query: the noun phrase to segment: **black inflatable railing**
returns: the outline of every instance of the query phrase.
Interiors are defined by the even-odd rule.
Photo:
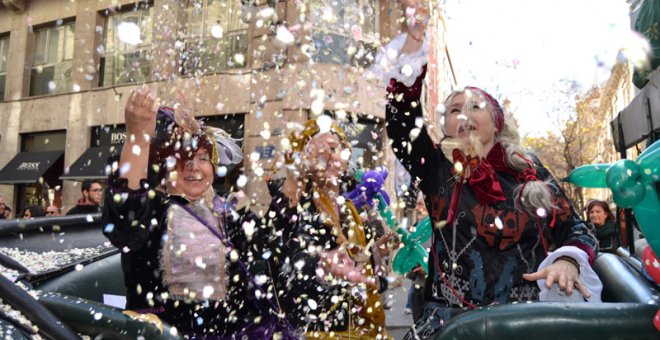
[[[79,336],[75,333],[67,326],[42,305],[38,303],[31,295],[17,286],[3,275],[0,275],[0,296],[3,301],[19,311],[35,324],[38,326],[40,334],[48,339],[61,340],[68,340],[79,339]]]
[[[552,303],[537,302],[526,304],[505,304],[472,311],[458,316],[448,322],[436,338],[444,340],[455,339],[533,339],[538,340],[549,339],[634,339],[638,340],[651,339],[660,339],[660,334],[653,325],[653,317],[660,307],[656,305],[633,303]]]
[[[0,220],[0,235],[11,233],[35,231],[46,226],[52,226],[57,225],[57,226],[80,225],[90,223],[97,223],[101,221],[102,215],[101,213],[94,213],[92,214],[85,214],[65,216],[47,217],[38,217],[30,219],[20,219]]]
[[[54,293],[44,293],[39,297],[39,302],[73,329],[82,334],[88,335],[93,338],[112,339],[134,339],[141,337],[145,339],[164,340],[181,339],[169,325],[161,322],[157,324],[149,321],[143,321],[137,320],[123,313],[123,310],[87,300]]]

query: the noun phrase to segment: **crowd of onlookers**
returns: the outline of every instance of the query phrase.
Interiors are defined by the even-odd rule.
[[[66,215],[70,215],[96,213],[100,213],[101,204],[103,195],[103,187],[101,181],[97,180],[84,180],[81,185],[81,191],[82,197],[77,201],[76,205],[68,210]],[[4,197],[0,196],[0,219],[6,219],[17,218],[28,219],[38,217],[62,216],[62,209],[59,205],[51,204],[45,207],[41,205],[31,205],[24,208],[20,214],[15,214],[13,209],[7,205]]]

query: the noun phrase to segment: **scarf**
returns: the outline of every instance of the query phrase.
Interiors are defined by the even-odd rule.
[[[455,166],[452,169],[453,174],[467,179],[467,182],[473,190],[480,205],[487,205],[506,200],[500,183],[496,176],[496,172],[502,172],[515,175],[519,182],[525,184],[530,181],[537,181],[536,170],[533,163],[529,161],[530,167],[519,173],[512,169],[509,165],[506,159],[506,152],[504,148],[500,143],[496,143],[484,158],[480,160],[476,157],[467,156],[460,149],[453,149],[452,156],[454,163],[462,163],[462,174],[457,171]]]

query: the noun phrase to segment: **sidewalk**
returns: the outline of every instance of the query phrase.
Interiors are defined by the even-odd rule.
[[[395,281],[390,284],[391,288],[386,291],[383,295],[385,301],[391,301],[392,306],[390,310],[386,310],[386,322],[389,335],[398,340],[403,338],[412,324],[412,315],[406,315],[404,312],[408,291],[411,281],[404,278],[399,279],[400,285]]]

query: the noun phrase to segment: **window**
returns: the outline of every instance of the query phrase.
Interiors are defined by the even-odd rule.
[[[241,0],[193,0],[188,2],[186,10],[186,29],[185,50],[182,55],[182,74],[192,75],[197,74],[212,73],[228,69],[244,67],[247,54],[247,26],[240,18]]]
[[[349,64],[355,66],[368,67],[372,63],[376,53],[376,44],[379,40],[379,35],[377,31],[377,0],[312,0],[310,13],[311,21],[315,23],[313,38],[315,49],[313,60],[320,63]]]
[[[8,60],[9,36],[0,37],[0,101],[4,101],[5,97],[6,76]]]
[[[144,82],[151,80],[150,56],[152,37],[152,21],[150,5],[141,2],[133,6],[128,11],[111,14],[106,17],[104,31],[104,46],[98,51],[100,55],[100,69],[99,86],[112,86],[122,84]]]
[[[34,32],[34,50],[30,86],[30,96],[58,93],[62,93],[71,91],[71,73],[74,44],[74,40],[75,22],[71,22],[53,27],[49,27],[38,30]]]

